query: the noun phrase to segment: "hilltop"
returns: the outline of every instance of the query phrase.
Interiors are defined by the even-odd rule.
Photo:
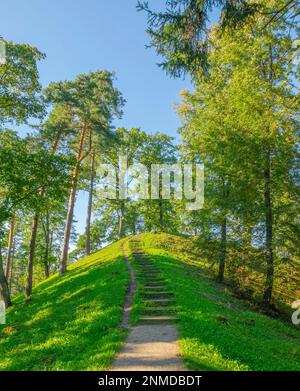
[[[143,252],[159,270],[166,283],[169,290],[173,292],[178,308],[177,316],[179,320],[178,324],[180,353],[186,366],[191,369],[218,370],[300,370],[300,337],[299,330],[285,322],[258,312],[246,302],[237,298],[235,293],[226,285],[218,284],[214,279],[208,262],[201,253],[201,249],[194,238],[165,234],[143,234],[123,239],[71,265],[68,272],[62,276],[54,275],[44,282],[34,287],[32,299],[28,304],[22,297],[15,298],[13,307],[7,312],[7,324],[0,327],[0,370],[100,370],[109,369],[126,338],[126,331],[120,327],[123,307],[129,282],[128,270],[124,258],[122,247],[124,243],[130,254],[132,264],[137,272],[137,287],[131,319],[132,324],[137,323],[144,305],[141,300],[142,284],[138,276],[138,265],[132,253],[132,239],[139,242]]]

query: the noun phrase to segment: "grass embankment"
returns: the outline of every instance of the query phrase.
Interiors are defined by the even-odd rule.
[[[225,274],[225,283],[229,285],[242,297],[249,298],[252,303],[260,304],[262,297],[265,278],[265,258],[263,252],[251,246],[238,246],[229,241],[228,243]],[[200,241],[202,239],[195,237],[170,235],[168,234],[147,234],[144,238],[147,247],[152,248],[163,249],[179,255],[181,259],[187,263],[201,268],[203,272],[213,277],[217,276],[219,259],[219,244],[215,242]],[[273,305],[282,317],[289,319],[292,312],[291,307],[291,303],[300,298],[300,259],[279,259],[277,256],[275,263],[273,297]]]
[[[63,276],[54,276],[34,288],[31,302],[27,305],[21,296],[14,301],[14,306],[7,311],[7,325],[0,325],[0,370],[103,370],[109,367],[115,355],[119,350],[125,337],[125,332],[119,328],[120,321],[128,283],[128,273],[124,260],[121,246],[122,240],[71,265],[68,272]]]
[[[300,370],[300,334],[298,330],[288,324],[253,311],[241,301],[232,296],[226,287],[216,282],[203,273],[204,261],[198,260],[198,265],[185,257],[188,252],[188,241],[183,238],[164,234],[146,234],[141,239],[145,253],[150,255],[152,261],[158,265],[171,291],[175,293],[176,302],[180,309],[178,313],[181,351],[187,366],[194,369],[215,370]],[[142,304],[137,300],[138,308]],[[169,249],[165,250],[158,247],[164,247]],[[184,247],[184,251],[179,249]]]
[[[126,335],[119,327],[128,283],[128,273],[123,257],[120,241],[72,265],[64,276],[54,276],[34,288],[32,301],[27,305],[22,297],[17,298],[7,314],[7,324],[0,327],[0,370],[101,370],[108,369],[114,357],[120,349]],[[201,251],[194,239],[164,234],[146,234],[134,237],[134,241],[140,241],[143,249],[159,267],[170,291],[174,292],[179,311],[177,315],[180,319],[179,326],[181,352],[188,367],[193,369],[216,370],[300,370],[300,332],[288,324],[253,311],[244,303],[233,296],[225,285],[217,284],[211,276],[216,274],[209,272],[214,261],[203,256]],[[137,321],[142,303],[139,292],[141,287],[139,282],[132,319]]]

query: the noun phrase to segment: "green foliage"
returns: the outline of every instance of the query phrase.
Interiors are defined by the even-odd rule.
[[[203,162],[206,170],[205,204],[203,210],[198,213],[200,232],[207,235],[207,230],[212,233],[211,237],[221,236],[220,245],[220,262],[225,259],[227,240],[244,245],[251,245],[257,249],[264,249],[264,254],[257,251],[260,257],[265,256],[266,290],[271,288],[274,271],[273,253],[279,265],[285,262],[282,256],[283,251],[291,260],[295,254],[291,239],[293,235],[295,243],[299,243],[299,236],[295,228],[299,223],[295,213],[299,200],[299,184],[295,177],[295,171],[299,170],[298,160],[299,126],[299,93],[292,87],[295,76],[295,69],[289,66],[290,58],[285,54],[291,51],[292,39],[287,29],[288,25],[286,21],[271,23],[269,29],[263,29],[263,20],[259,20],[255,26],[246,26],[233,34],[224,33],[220,36],[217,27],[210,33],[211,47],[209,54],[210,74],[199,73],[196,82],[196,88],[194,93],[183,92],[184,102],[179,108],[183,124],[181,131],[183,143],[181,148],[183,159]],[[288,237],[283,235],[283,231],[288,232]]]
[[[4,64],[0,64],[0,125],[7,122],[13,122],[18,124],[27,122],[28,118],[40,118],[44,113],[44,106],[41,94],[41,88],[37,66],[37,62],[45,58],[45,55],[27,44],[18,44],[11,42],[6,42],[6,60]]]
[[[30,137],[23,139],[19,138],[15,132],[7,131],[0,131],[0,187],[1,191],[0,200],[0,223],[4,222],[10,215],[14,209],[22,209],[30,212],[44,208],[47,203],[49,204],[50,200],[58,202],[65,197],[65,188],[68,183],[66,179],[66,174],[69,169],[68,161],[62,156],[53,156],[41,142],[37,139]],[[41,199],[39,192],[42,186],[47,187],[46,195]]]
[[[258,306],[261,300],[263,292],[263,285],[265,269],[262,255],[262,251],[251,246],[247,245],[242,246],[230,241],[227,250],[227,267],[225,270],[225,284],[231,287],[235,294],[249,301],[253,306]],[[218,255],[219,244],[216,239],[210,239],[200,236],[192,236],[184,235],[180,236],[160,233],[162,234],[147,234],[143,236],[143,241],[145,248],[160,250],[175,254],[180,254],[180,259],[191,266],[196,266],[204,274],[214,279],[218,268]],[[300,263],[299,257],[294,256],[290,259],[276,262],[273,295],[273,305],[279,310],[282,317],[290,321],[292,311],[290,306],[292,301],[300,295],[299,283],[300,279],[299,267]],[[280,315],[276,312],[276,316]]]
[[[150,47],[154,47],[158,55],[162,57],[163,61],[160,65],[171,77],[178,77],[187,73],[194,77],[202,70],[207,71],[209,67],[209,59],[207,58],[211,44],[209,34],[211,11],[214,10],[219,17],[218,23],[222,32],[235,30],[246,24],[251,25],[258,19],[262,20],[264,27],[283,18],[289,18],[292,27],[294,19],[299,13],[299,5],[297,1],[275,0],[265,0],[261,1],[243,0],[232,1],[222,0],[166,0],[164,9],[156,11],[149,8],[148,2],[138,1],[138,10],[146,12],[148,24],[147,32],[150,37]]]

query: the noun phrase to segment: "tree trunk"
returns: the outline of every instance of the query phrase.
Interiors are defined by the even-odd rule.
[[[134,234],[135,235],[137,230],[136,227],[136,218],[134,215],[132,223],[132,234]]]
[[[94,171],[95,157],[95,153],[94,150],[91,156],[90,179],[89,193],[88,208],[87,212],[86,229],[86,255],[90,254],[91,250],[90,241],[90,231],[92,212],[93,193],[94,187],[94,179],[95,175]]]
[[[35,247],[37,233],[39,217],[39,212],[36,212],[35,217],[32,223],[32,228],[30,246],[29,258],[27,270],[27,278],[25,291],[25,295],[28,299],[31,294],[32,290],[33,268],[34,259]],[[59,141],[59,138],[53,142],[52,145],[52,149],[51,153],[54,155],[57,149]],[[39,194],[41,198],[44,196],[45,192],[45,186],[43,185],[42,184]]]
[[[120,239],[124,237],[125,233],[125,205],[124,201],[121,201],[120,204],[119,217],[119,221],[118,238]]]
[[[39,215],[37,212],[32,223],[31,235],[30,242],[30,246],[29,259],[27,267],[27,273],[25,291],[25,296],[28,300],[32,294],[33,276],[34,256],[35,252],[35,248],[37,233]]]
[[[264,290],[263,297],[263,307],[267,309],[270,307],[272,295],[273,288],[274,274],[273,246],[273,215],[271,197],[271,188],[270,181],[271,177],[270,160],[270,151],[268,151],[266,155],[266,161],[264,173],[264,186],[265,218],[266,240],[265,256],[267,268],[266,269],[266,277]]]
[[[11,261],[10,274],[8,279],[9,289],[11,293],[12,291],[13,276],[14,264],[15,251],[16,241],[16,237],[14,237],[12,252]]]
[[[163,185],[159,184],[159,200],[158,202],[159,206],[159,225],[160,231],[163,231],[163,208],[162,191],[162,186]]]
[[[67,213],[65,228],[64,233],[64,238],[62,247],[61,256],[60,274],[66,273],[67,267],[67,262],[69,246],[70,236],[74,213],[74,208],[76,196],[78,175],[80,163],[77,163],[73,172],[73,177],[72,186],[69,197]]]
[[[43,222],[43,226],[45,241],[45,245],[44,264],[44,270],[46,280],[48,278],[49,278],[50,273],[49,268],[49,255],[50,237],[50,228],[49,213],[47,213],[46,216],[46,227],[44,223]]]
[[[218,276],[218,280],[219,282],[223,282],[224,281],[225,263],[226,258],[227,242],[227,220],[226,215],[223,219],[221,227],[221,239],[220,254],[219,269]]]
[[[162,232],[163,228],[163,203],[161,197],[159,200],[159,223],[160,229]]]
[[[12,264],[11,266],[12,258],[12,253],[14,240],[15,222],[15,212],[11,220],[9,234],[8,244],[7,257],[6,270],[5,274],[7,281],[9,281],[11,270]]]
[[[60,264],[60,274],[64,274],[67,269],[67,262],[69,246],[71,230],[73,220],[74,212],[74,208],[76,196],[78,178],[81,162],[83,159],[82,154],[84,143],[85,136],[86,132],[86,124],[84,123],[81,133],[79,141],[78,150],[76,160],[77,160],[72,176],[72,184],[70,193],[69,197],[67,213],[65,228],[64,233],[64,238],[62,246]],[[90,144],[91,142],[91,133],[90,135]]]
[[[49,248],[48,244],[46,244],[45,255],[44,263],[44,267],[45,279],[49,278],[50,274],[48,259],[49,255]]]
[[[9,308],[7,307],[11,306],[11,302],[10,293],[6,277],[5,276],[3,266],[2,254],[1,239],[0,242],[0,296],[2,296],[4,302],[5,308]]]

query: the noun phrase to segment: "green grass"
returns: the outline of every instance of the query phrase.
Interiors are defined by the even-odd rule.
[[[144,235],[143,240],[145,252],[151,256],[152,261],[158,265],[169,287],[175,294],[177,304],[180,308],[179,317],[180,348],[186,365],[191,369],[206,370],[300,370],[300,334],[298,330],[288,324],[251,310],[241,301],[232,296],[226,287],[217,283],[202,272],[201,268],[190,265],[173,244],[173,252],[154,248],[155,235]],[[168,240],[167,234],[164,241]]]
[[[127,268],[123,258],[122,245],[123,241],[119,241],[69,267],[69,271],[63,276],[54,276],[34,288],[32,300],[28,305],[21,296],[14,300],[14,306],[7,311],[7,324],[0,327],[0,370],[102,370],[109,369],[114,357],[120,349],[126,336],[126,332],[120,328],[121,315],[129,280]],[[228,288],[215,282],[209,270],[209,260],[202,256],[192,239],[173,235],[161,234],[146,234],[133,237],[137,246],[141,245],[144,250],[159,267],[169,289],[174,292],[178,308],[180,343],[181,353],[188,368],[203,370],[300,370],[300,331],[286,323],[254,311],[242,301],[234,297]],[[137,322],[139,315],[139,309],[143,306],[141,298],[141,287],[138,282],[131,319],[133,324]],[[135,246],[126,244],[130,248]],[[137,267],[133,259],[133,266]]]
[[[120,241],[73,264],[64,276],[54,276],[34,288],[31,302],[27,305],[22,297],[16,299],[12,308],[7,311],[7,325],[0,325],[0,370],[103,370],[109,368],[115,355],[120,349],[125,338],[125,331],[119,328],[120,321],[128,283],[128,273],[124,260]]]
[[[250,246],[239,246],[229,241],[227,251],[225,274],[225,282],[233,288],[241,296],[258,305],[261,303],[265,278],[265,258],[262,251]],[[166,250],[176,254],[180,254],[180,259],[191,265],[201,268],[203,272],[209,276],[214,278],[218,272],[220,245],[214,241],[210,242],[199,237],[184,235],[179,236],[175,235],[161,233],[159,234],[150,234],[144,235],[144,242],[146,247]],[[298,256],[291,259],[281,259],[275,256],[274,271],[274,280],[272,304],[282,319],[289,320],[291,316],[291,303],[300,297],[300,260]]]

